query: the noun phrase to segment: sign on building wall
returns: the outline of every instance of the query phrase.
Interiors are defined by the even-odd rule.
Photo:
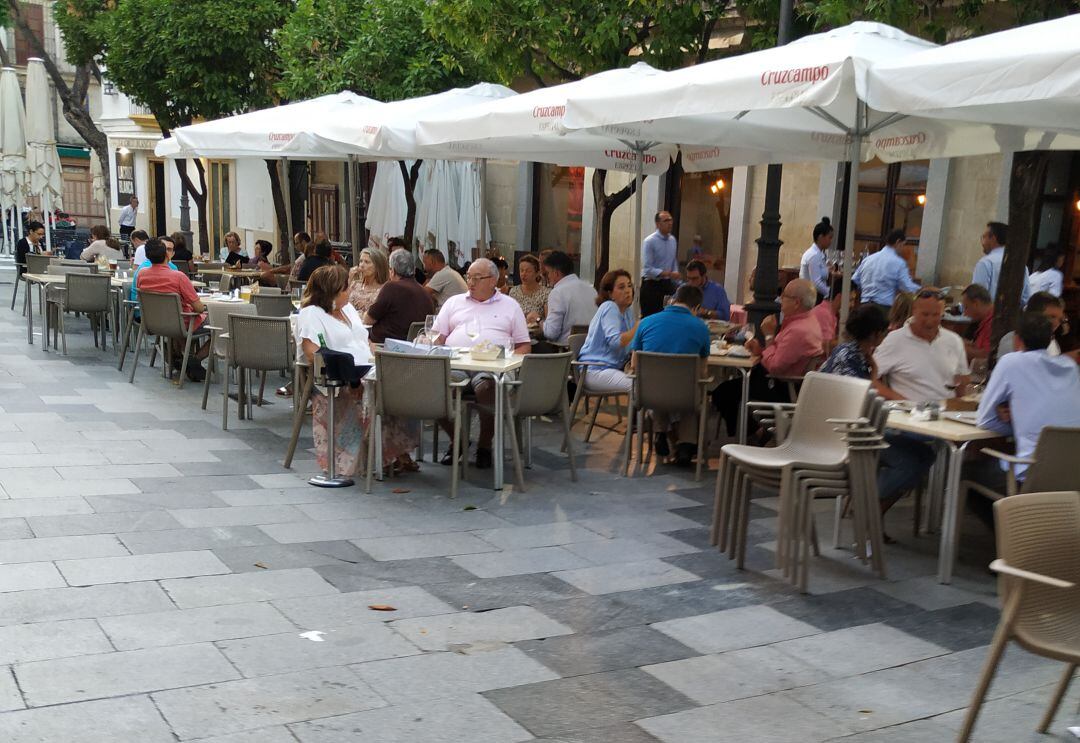
[[[135,195],[135,181],[134,154],[125,148],[118,148],[115,153],[116,171],[116,177],[117,203],[121,205],[128,205],[131,196]]]

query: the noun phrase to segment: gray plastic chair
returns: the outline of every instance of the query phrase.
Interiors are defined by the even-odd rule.
[[[295,309],[292,297],[288,295],[276,294],[268,294],[263,291],[252,296],[252,302],[259,316],[268,317],[287,317],[293,313]]]
[[[425,322],[421,321],[422,322],[412,322],[409,327],[406,338],[407,341],[414,341],[419,334],[424,331],[425,326]]]
[[[571,375],[576,388],[574,398],[571,404],[571,416],[570,420],[571,428],[576,420],[579,406],[584,399],[585,405],[585,414],[588,414],[589,399],[596,398],[596,403],[583,442],[589,442],[600,410],[608,397],[622,397],[613,392],[596,392],[588,390],[584,380],[589,367],[596,364],[578,361],[578,357],[588,335],[582,333],[572,333],[568,338],[567,345],[572,356]],[[616,403],[617,422],[621,422],[621,403]]]
[[[207,306],[207,322],[204,326],[211,334],[207,373],[204,382],[202,409],[206,409],[211,379],[213,375],[220,373],[218,369],[218,360],[225,362],[228,356],[228,337],[228,321],[229,316],[235,314],[250,316],[258,314],[255,305],[248,303],[229,303],[217,301],[208,301]],[[229,375],[229,367],[223,362],[225,376]]]
[[[30,253],[26,255],[26,272],[33,274],[45,274],[50,264],[55,260],[52,256]]]
[[[170,351],[173,343],[183,341],[184,348],[178,383],[179,388],[183,387],[192,344],[193,332],[190,322],[185,322],[196,316],[196,313],[183,313],[179,296],[171,293],[160,293],[139,290],[138,295],[141,314],[141,319],[129,383],[133,383],[143,341],[147,335],[156,335],[160,343],[164,343],[163,366],[167,375],[171,375]]]
[[[111,293],[111,280],[109,276],[84,274],[80,272],[66,272],[65,285],[49,287],[52,291],[47,297],[46,335],[51,324],[53,331],[53,348],[57,346],[57,332],[62,336],[63,354],[67,356],[65,316],[67,312],[85,313],[89,317],[96,347],[98,346],[98,332],[100,328],[101,339],[100,348],[106,351],[107,319],[112,310]],[[55,313],[56,322],[52,324],[52,318]]]
[[[965,743],[969,740],[985,696],[1007,644],[1011,639],[1030,653],[1064,662],[1067,667],[1036,730],[1044,734],[1052,722],[1080,661],[1080,534],[1080,491],[1019,494],[994,502],[998,558],[989,565],[999,576],[999,586],[1003,609],[985,664],[958,738],[958,743]]]
[[[263,372],[263,386],[260,390],[259,397],[260,405],[265,385],[265,378],[268,371],[290,371],[294,361],[290,322],[287,318],[252,316],[228,314],[227,356],[222,381],[222,429],[227,430],[229,378],[229,368],[236,368],[238,384],[238,416],[244,420],[244,406],[247,405],[247,415],[250,420],[252,412],[252,400],[246,384],[248,371]]]
[[[1031,458],[1021,458],[988,448],[981,449],[982,453],[998,459],[1008,465],[1006,493],[999,493],[975,481],[964,481],[961,486],[961,499],[965,496],[968,489],[974,490],[994,500],[1020,493],[1080,490],[1080,470],[1073,459],[1080,450],[1080,428],[1048,426],[1041,430],[1035,451]],[[1017,465],[1028,465],[1023,481],[1016,480]]]
[[[698,355],[635,352],[635,368],[633,389],[628,405],[628,425],[624,445],[622,475],[628,477],[631,452],[631,442],[636,427],[638,445],[637,463],[643,465],[644,410],[680,415],[696,413],[698,418],[697,464],[694,480],[700,480],[705,456],[705,425],[707,413],[708,389],[713,379],[699,377],[702,360]],[[650,458],[652,453],[650,436]]]
[[[22,281],[22,276],[26,271],[26,263],[15,262],[15,267],[16,273],[13,282],[13,292],[11,302],[11,309],[13,312],[15,304],[19,286]]]
[[[558,415],[562,422],[564,433],[564,448],[568,457],[572,481],[577,482],[576,467],[570,434],[570,415],[566,381],[572,358],[570,351],[557,354],[526,354],[519,370],[517,379],[506,382],[510,394],[505,407],[514,465],[519,487],[524,491],[524,481],[518,447],[517,423],[541,416]]]
[[[276,286],[272,287],[260,285],[257,292],[252,296],[257,296],[261,295],[265,296],[276,295],[281,295],[285,293],[280,287]]]
[[[376,373],[374,430],[368,431],[369,444],[366,489],[370,493],[375,465],[374,435],[381,432],[381,419],[386,416],[423,420],[452,420],[454,429],[451,475],[451,499],[457,496],[461,455],[462,391],[469,381],[451,381],[449,356],[426,356],[379,351],[375,354]]]

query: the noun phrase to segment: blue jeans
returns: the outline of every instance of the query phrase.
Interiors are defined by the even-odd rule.
[[[890,504],[899,498],[903,493],[916,487],[934,463],[936,455],[932,447],[918,437],[900,433],[890,433],[885,435],[885,441],[890,447],[881,451],[877,479],[878,493],[881,500]]]

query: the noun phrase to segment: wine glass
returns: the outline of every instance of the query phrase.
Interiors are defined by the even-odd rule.
[[[466,324],[466,334],[474,344],[480,335],[480,325],[477,319],[470,319]]]
[[[751,322],[747,322],[742,329],[742,335],[744,342],[751,340],[756,336],[756,328],[755,324]]]
[[[436,315],[432,314],[428,314],[425,318],[424,325],[424,334],[429,338],[433,338],[435,335],[434,330]]]

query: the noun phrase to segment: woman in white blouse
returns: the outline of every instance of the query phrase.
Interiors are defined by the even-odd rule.
[[[346,268],[336,264],[322,267],[312,273],[306,285],[297,322],[297,341],[298,357],[313,363],[314,355],[322,345],[334,350],[351,354],[356,365],[373,364],[373,356],[366,329],[359,314],[349,301],[349,277]],[[335,454],[336,472],[343,476],[354,476],[359,471],[364,437],[370,422],[365,416],[362,403],[363,386],[339,388],[335,409]],[[409,453],[416,445],[404,423],[388,418],[384,422],[383,464],[405,470],[417,469]],[[328,410],[327,397],[313,388],[312,401],[313,434],[318,464],[325,470],[328,462]]]

